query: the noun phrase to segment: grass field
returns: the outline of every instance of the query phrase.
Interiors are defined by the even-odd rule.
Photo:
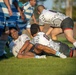
[[[18,59],[14,57],[10,54],[9,55],[9,50],[8,52],[8,56],[7,54],[8,58],[9,59],[6,59],[0,60],[0,75],[76,75],[76,58],[71,58],[63,59],[56,57],[54,57],[50,56],[46,58],[48,59],[33,59],[35,58],[31,59]],[[65,39],[61,38],[59,39],[64,42],[66,42],[69,46],[73,46],[72,45],[68,43]]]

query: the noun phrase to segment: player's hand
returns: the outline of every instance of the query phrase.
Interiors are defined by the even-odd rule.
[[[12,16],[13,14],[11,9],[8,9],[9,15]]]
[[[24,22],[25,21],[25,17],[24,13],[20,13],[21,18]]]
[[[22,22],[27,23],[27,21],[25,20]]]
[[[18,54],[22,54],[21,49]]]

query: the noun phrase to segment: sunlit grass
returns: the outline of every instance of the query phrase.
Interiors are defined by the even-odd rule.
[[[7,57],[8,55],[8,59],[6,59],[0,60],[0,75],[76,75],[76,58],[69,58],[71,57],[64,59],[63,59],[56,57],[50,56],[46,58],[48,59],[34,59],[36,58],[30,59],[18,59],[12,56],[9,52],[8,48],[6,48],[7,50],[6,51],[8,52]],[[63,42],[69,44],[67,45],[71,46],[73,45],[68,42],[63,38],[59,38],[59,40]]]

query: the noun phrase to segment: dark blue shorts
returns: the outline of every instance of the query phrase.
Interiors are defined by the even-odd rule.
[[[72,19],[68,17],[69,18],[64,19],[61,24],[61,27],[63,31],[66,29],[73,29],[74,25],[74,23]]]

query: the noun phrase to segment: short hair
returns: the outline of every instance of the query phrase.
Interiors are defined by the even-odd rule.
[[[32,24],[30,28],[30,31],[32,36],[41,30],[40,29],[40,28],[38,24]]]
[[[11,31],[13,29],[17,30],[17,31],[19,30],[15,27],[9,27],[9,31]],[[11,36],[11,33],[9,33],[9,36]]]
[[[46,8],[42,5],[38,5],[37,10],[38,11],[40,12],[39,8],[41,7],[45,9]]]

